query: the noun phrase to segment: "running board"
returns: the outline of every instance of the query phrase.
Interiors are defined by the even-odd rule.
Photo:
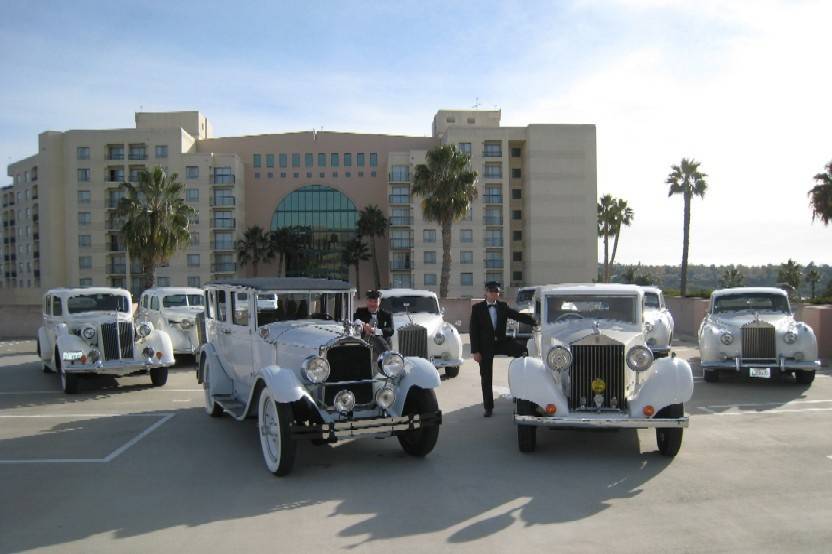
[[[216,403],[222,407],[224,411],[236,419],[241,420],[245,419],[246,413],[246,405],[230,395],[214,395],[212,398]]]

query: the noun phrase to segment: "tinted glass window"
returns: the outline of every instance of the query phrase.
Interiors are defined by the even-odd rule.
[[[124,313],[128,313],[130,308],[128,300],[126,296],[103,293],[104,294],[94,294],[74,296],[68,299],[68,312],[73,314],[96,311],[116,311]]]
[[[576,295],[547,295],[547,322],[551,323],[567,321],[573,321],[578,319],[601,320],[613,320],[628,323],[636,323],[636,306],[635,297],[628,296]]]
[[[250,311],[248,299],[248,293],[242,292],[234,292],[232,296],[233,307],[232,316],[233,324],[241,326],[248,326],[249,323]]]
[[[57,316],[62,315],[62,306],[61,301],[59,297],[52,297],[52,315]]]
[[[745,311],[767,311],[787,313],[790,312],[787,298],[785,296],[760,293],[747,293],[745,294],[733,294],[720,296],[715,299],[714,312],[719,313]]]
[[[518,291],[516,301],[518,303],[527,303],[531,301],[534,295],[535,290],[531,289],[523,290]]]
[[[427,313],[438,314],[439,310],[436,299],[432,297],[416,296],[398,296],[396,297],[388,297],[382,298],[381,305],[382,308],[393,313],[402,313],[406,312],[413,313]]]
[[[227,306],[226,293],[224,290],[217,290],[216,293],[216,307],[217,311],[216,315],[216,319],[220,321],[226,321],[227,316],[226,311]]]
[[[660,309],[660,303],[658,294],[654,293],[645,293],[645,307],[649,308]]]
[[[159,304],[158,297],[152,296],[150,299],[150,309],[157,310],[159,309]]]

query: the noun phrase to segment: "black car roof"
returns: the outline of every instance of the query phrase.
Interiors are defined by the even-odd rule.
[[[345,281],[332,279],[295,277],[256,277],[252,278],[234,278],[209,281],[205,286],[215,286],[219,285],[245,287],[265,291],[302,291],[309,290],[348,291],[353,288],[351,284]]]

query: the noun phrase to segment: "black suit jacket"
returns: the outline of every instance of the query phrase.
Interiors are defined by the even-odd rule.
[[[385,310],[379,308],[377,313],[378,327],[376,327],[382,331],[383,338],[389,343],[389,339],[393,336],[394,330],[392,314]],[[354,319],[358,319],[365,323],[370,323],[371,317],[369,310],[365,307],[362,307],[357,310],[354,315]]]
[[[494,330],[486,301],[475,304],[472,308],[469,329],[470,336],[471,354],[480,353],[484,355],[490,355],[494,353],[496,343],[507,340],[506,333],[507,320],[511,319],[534,326],[538,324],[532,316],[518,312],[510,307],[504,302],[497,300],[497,326]]]

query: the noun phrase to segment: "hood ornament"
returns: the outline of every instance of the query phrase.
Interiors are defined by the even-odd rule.
[[[755,312],[754,315],[754,320],[755,322],[759,322],[760,320],[759,312]]]
[[[405,310],[405,314],[407,315],[409,321],[409,325],[415,325],[415,324],[409,311],[410,303],[406,302],[403,302],[402,304]]]
[[[599,323],[596,319],[594,322],[593,320],[593,334],[596,335],[600,335],[600,330]]]

